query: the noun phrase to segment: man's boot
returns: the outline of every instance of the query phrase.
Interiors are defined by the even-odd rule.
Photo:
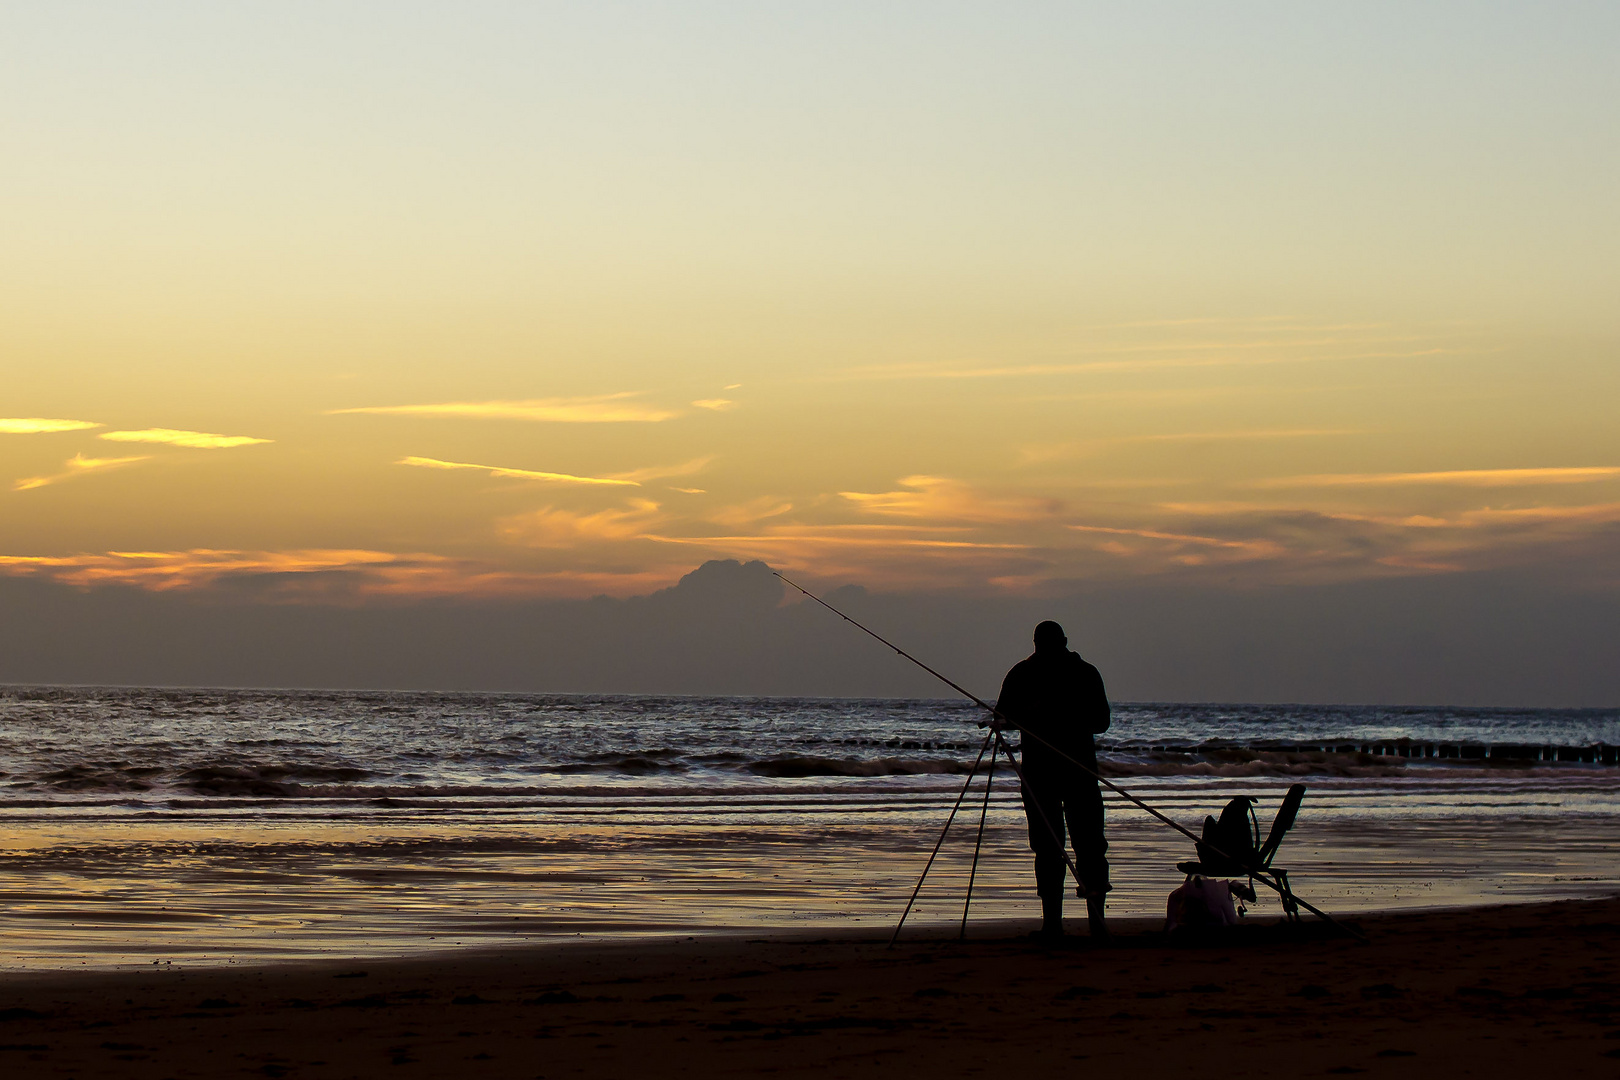
[[[1098,894],[1086,897],[1090,936],[1094,938],[1103,938],[1109,936],[1104,919],[1105,894]]]
[[[1043,921],[1041,932],[1044,937],[1060,937],[1064,934],[1062,916],[1063,898],[1061,893],[1042,897]]]

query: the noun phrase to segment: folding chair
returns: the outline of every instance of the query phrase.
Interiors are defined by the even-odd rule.
[[[1219,820],[1210,815],[1205,818],[1202,841],[1196,844],[1198,860],[1178,863],[1176,868],[1190,876],[1197,874],[1207,877],[1248,877],[1246,900],[1254,901],[1253,880],[1270,878],[1280,895],[1286,917],[1290,922],[1299,920],[1298,905],[1290,889],[1287,870],[1274,867],[1273,860],[1283,838],[1295,822],[1306,788],[1304,784],[1294,784],[1288,789],[1265,841],[1261,844],[1258,820],[1254,812],[1255,796],[1241,796],[1232,800],[1223,811]]]

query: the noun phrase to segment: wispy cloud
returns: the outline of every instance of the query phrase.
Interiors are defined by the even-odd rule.
[[[592,477],[561,473],[492,466],[470,463],[454,462],[424,457],[406,456],[395,463],[401,465],[444,470],[467,470],[480,471],[492,476],[561,483],[616,486],[639,486],[638,482],[630,479]]]
[[[709,513],[708,520],[729,527],[745,526],[790,512],[794,509],[793,502],[770,496],[762,496],[743,503],[722,507]]]
[[[15,573],[40,572],[57,580],[80,585],[116,583],[137,585],[158,591],[209,584],[223,575],[249,573],[303,573],[382,564],[400,560],[402,556],[379,551],[311,549],[283,551],[250,551],[193,549],[184,551],[121,551],[53,557],[31,556],[0,556],[0,569]],[[434,560],[437,556],[408,556],[414,560]]]
[[[1268,429],[1201,432],[1169,433],[1122,437],[1104,441],[1113,442],[1197,442],[1210,441],[1291,439],[1364,434],[1366,429],[1332,428],[1316,429],[1301,428],[1297,429]]]
[[[1331,337],[1274,341],[1228,342],[1216,341],[1122,345],[1070,351],[1112,358],[1063,362],[973,365],[924,362],[851,368],[826,377],[831,381],[902,380],[910,379],[975,380],[1213,367],[1241,367],[1383,359],[1411,359],[1457,353],[1457,348],[1433,346],[1421,348],[1366,348],[1370,341]],[[1425,338],[1396,338],[1381,343],[1397,346],[1433,340]],[[1343,346],[1362,346],[1355,351],[1337,351]]]
[[[1485,508],[1463,512],[1458,519],[1460,524],[1468,525],[1498,523],[1560,523],[1564,522],[1597,523],[1620,522],[1620,502],[1589,505],[1565,506],[1538,506],[1514,508]]]
[[[1070,524],[1068,528],[1078,532],[1137,537],[1174,543],[1221,548],[1245,552],[1256,557],[1268,557],[1282,554],[1283,549],[1277,544],[1269,540],[1238,540],[1141,528],[1123,528]]]
[[[0,434],[40,434],[90,429],[100,427],[100,423],[68,419],[32,418],[0,418]]]
[[[163,444],[196,449],[218,449],[270,443],[269,439],[245,436],[233,436],[186,430],[162,428],[151,428],[138,430],[121,430],[102,433],[97,438],[118,442]]]
[[[1518,507],[1487,507],[1463,510],[1447,516],[1418,513],[1353,513],[1306,506],[1292,506],[1253,502],[1227,501],[1223,502],[1169,502],[1156,504],[1156,509],[1175,514],[1208,519],[1242,520],[1319,518],[1323,520],[1371,524],[1400,529],[1468,529],[1492,525],[1620,522],[1620,502],[1567,505],[1537,505]]]
[[[940,539],[927,537],[842,535],[833,530],[811,530],[797,529],[792,532],[751,535],[693,537],[649,536],[661,542],[706,546],[750,546],[763,551],[812,546],[839,546],[883,549],[896,551],[915,548],[992,551],[1015,551],[1028,549],[1031,545],[1014,543]]]
[[[640,483],[656,479],[689,476],[700,472],[715,460],[715,455],[707,455],[676,464],[665,466],[654,466],[610,475],[615,479]]]
[[[612,541],[623,541],[644,538],[649,529],[665,520],[658,502],[636,498],[628,508],[615,508],[585,513],[550,507],[504,518],[497,523],[498,532],[507,540],[527,546],[545,548],[566,548]]]
[[[1021,543],[931,536],[928,530],[905,526],[849,527],[788,523],[766,527],[761,533],[690,537],[661,534],[647,537],[673,547],[723,557],[764,559],[774,566],[826,580],[881,582],[885,589],[971,589],[989,580],[1020,575],[1044,576],[1042,555]]]
[[[556,596],[631,595],[667,585],[689,566],[657,566],[630,571],[581,569],[522,570],[426,553],[400,553],[360,549],[227,550],[193,549],[178,551],[122,551],[54,556],[0,556],[0,573],[44,578],[79,586],[119,584],[158,592],[220,587],[274,601],[344,603],[378,598]]]
[[[1500,508],[1489,507],[1466,510],[1448,517],[1424,514],[1394,515],[1327,513],[1322,515],[1335,521],[1360,522],[1416,530],[1494,530],[1501,532],[1533,530],[1541,526],[1544,534],[1554,534],[1563,526],[1578,529],[1584,526],[1620,523],[1620,503]]]
[[[733,400],[725,398],[694,399],[691,403],[694,407],[715,411],[726,411],[737,407],[738,403]]]
[[[1049,519],[1060,509],[1057,500],[1012,496],[988,496],[958,481],[949,478],[925,475],[903,477],[899,482],[905,490],[876,493],[844,491],[837,494],[868,513],[942,522],[959,521],[982,523],[1022,523]]]
[[[629,401],[639,394],[627,392],[594,397],[551,398],[390,406],[374,406],[329,410],[328,415],[353,414],[368,414],[485,419],[503,419],[571,423],[659,422],[675,417],[677,412]]]
[[[394,463],[401,465],[444,470],[470,470],[484,472],[492,476],[560,483],[607,486],[639,486],[650,480],[691,475],[700,471],[715,459],[711,455],[668,466],[653,466],[600,477],[450,461],[420,456],[407,456]]]
[[[1535,468],[1461,470],[1421,472],[1321,474],[1272,478],[1254,482],[1253,486],[1267,488],[1340,486],[1460,485],[1469,486],[1513,486],[1596,482],[1620,477],[1620,467],[1553,467]]]
[[[1266,574],[1285,580],[1348,580],[1386,572],[1429,573],[1477,570],[1533,563],[1572,566],[1612,557],[1615,542],[1620,542],[1620,502],[1475,508],[1446,513],[1346,512],[1311,507],[1231,502],[1161,504],[1145,513],[1158,518],[1154,523],[1133,528],[1121,521],[1120,526],[1148,537],[1155,533],[1195,535],[1215,540],[1270,545]]]
[[[148,456],[134,456],[115,458],[86,458],[81,454],[77,454],[66,462],[64,471],[55,474],[25,478],[15,482],[13,490],[20,491],[35,489],[78,477],[92,472],[105,471],[138,462],[148,460]]]
[[[1037,464],[1066,459],[1109,447],[1136,444],[1287,440],[1365,434],[1365,429],[1335,428],[1291,428],[1287,429],[1269,429],[1165,433],[1122,436],[1025,446],[1019,452],[1019,464]]]

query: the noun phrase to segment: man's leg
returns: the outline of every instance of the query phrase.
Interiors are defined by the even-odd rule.
[[[1078,893],[1086,899],[1091,933],[1095,936],[1104,936],[1107,932],[1104,917],[1105,895],[1110,888],[1109,867],[1106,856],[1107,846],[1104,825],[1104,807],[1099,786],[1091,777],[1077,777],[1069,784],[1065,792],[1065,815],[1075,857],[1075,863],[1084,881]]]
[[[1061,936],[1063,897],[1067,868],[1063,857],[1064,821],[1060,786],[1049,778],[1031,776],[1026,768],[1022,797],[1026,814],[1030,848],[1035,853],[1035,871],[1038,893],[1042,900],[1043,918],[1042,932]]]

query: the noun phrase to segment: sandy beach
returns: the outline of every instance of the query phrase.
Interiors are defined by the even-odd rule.
[[[1309,925],[1303,934],[1279,935],[1274,924],[1241,927],[1230,939],[1191,948],[1168,943],[1153,920],[1119,921],[1112,944],[1096,948],[1081,932],[1050,948],[1021,936],[1028,923],[978,924],[966,943],[936,929],[921,930],[890,951],[879,937],[727,934],[594,941],[402,959],[66,973],[15,972],[0,981],[0,1065],[8,1075],[362,1077],[389,1075],[520,1077],[758,1074],[838,1076],[995,1074],[1015,1069],[1150,1076],[1263,1072],[1291,1075],[1613,1076],[1620,1062],[1620,898],[1369,916],[1358,920],[1365,944]]]

